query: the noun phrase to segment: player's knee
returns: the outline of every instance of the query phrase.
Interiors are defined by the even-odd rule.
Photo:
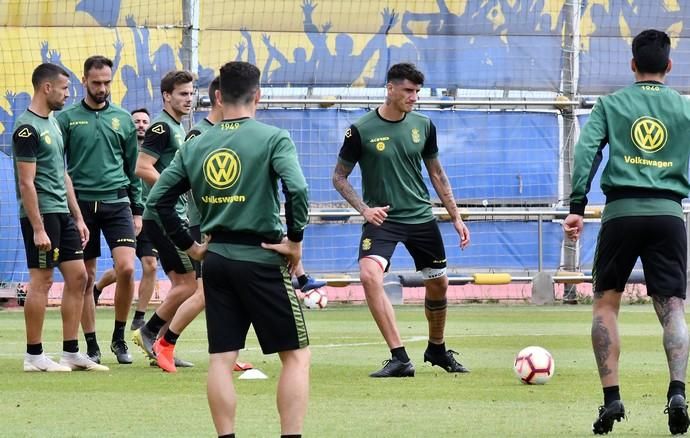
[[[135,269],[133,261],[128,261],[119,263],[115,267],[116,275],[121,278],[130,278],[134,276]]]
[[[155,272],[157,268],[157,261],[155,257],[146,257],[142,258],[142,267],[144,274],[151,273],[155,273]]]
[[[385,258],[378,256],[369,256],[360,260],[360,280],[365,287],[379,285],[383,283],[383,275],[387,266],[388,262]]]

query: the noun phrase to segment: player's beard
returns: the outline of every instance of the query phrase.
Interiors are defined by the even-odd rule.
[[[105,94],[101,96],[97,96],[93,94],[87,89],[87,93],[88,95],[92,100],[94,102],[97,104],[101,104],[105,103],[108,99],[110,94],[109,92],[103,93]]]

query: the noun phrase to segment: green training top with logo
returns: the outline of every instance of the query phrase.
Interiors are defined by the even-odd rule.
[[[164,110],[152,121],[150,126],[146,131],[144,140],[141,146],[141,153],[149,155],[157,159],[154,167],[160,174],[169,166],[183,142],[185,137],[185,132],[181,123],[177,121]],[[181,194],[176,205],[176,210],[178,214],[183,220],[187,221],[187,200],[185,196]],[[145,219],[158,221],[157,214],[149,209],[145,209],[143,217]],[[144,182],[150,191],[151,187]]]
[[[27,217],[21,198],[18,179],[17,162],[36,163],[36,170],[34,185],[37,193],[39,210],[41,214],[56,213],[69,213],[66,194],[64,154],[63,141],[59,124],[52,115],[45,117],[39,116],[28,109],[16,119],[12,140],[13,144],[13,160],[15,164],[15,184],[20,217]]]
[[[178,155],[151,191],[146,207],[157,210],[167,233],[180,250],[189,248],[194,242],[183,223],[174,213],[173,208],[176,197],[190,188],[201,216],[201,231],[211,236],[209,250],[229,259],[283,265],[286,260],[276,252],[261,248],[260,242],[278,242],[284,235],[283,226],[280,219],[279,179],[285,199],[285,219],[288,240],[301,242],[308,219],[308,207],[307,184],[299,164],[295,146],[286,131],[248,118],[224,121],[183,145]]]
[[[100,109],[93,109],[83,100],[61,111],[57,116],[63,135],[68,172],[72,180],[77,199],[85,201],[116,202],[130,202],[133,215],[143,214],[142,188],[140,180],[135,174],[138,151],[136,129],[129,113],[118,106],[106,101],[105,106]]]
[[[389,205],[387,221],[410,224],[424,223],[434,220],[429,193],[422,176],[422,159],[435,159],[438,155],[435,127],[429,118],[416,112],[407,113],[404,118],[398,121],[389,121],[382,118],[377,110],[365,114],[347,129],[342,147],[339,154],[339,162],[347,167],[352,169],[358,162],[361,169],[363,200],[370,207],[382,207]]]
[[[215,125],[206,118],[204,118],[199,122],[188,132],[186,137],[185,142],[202,134]],[[200,225],[200,215],[196,206],[194,200],[192,196],[187,196],[188,206],[187,215],[190,227]]]
[[[690,102],[674,90],[658,82],[646,81],[635,83],[597,101],[575,147],[575,152],[570,209],[571,213],[583,215],[592,180],[601,161],[603,148],[609,144],[609,158],[601,176],[601,188],[608,199],[602,221],[622,216],[670,215],[682,217],[681,200],[687,196],[690,189],[688,177],[690,126]]]

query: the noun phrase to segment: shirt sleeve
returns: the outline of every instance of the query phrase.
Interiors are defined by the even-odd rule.
[[[142,215],[144,207],[142,200],[142,186],[141,179],[135,175],[138,152],[138,146],[136,134],[136,129],[131,121],[128,125],[129,130],[129,134],[124,141],[123,150],[123,158],[124,170],[130,182],[128,189],[128,195],[130,202],[130,207],[133,215]]]
[[[170,137],[170,128],[165,122],[156,122],[146,131],[144,140],[141,147],[144,152],[156,158],[159,158],[169,143]]]
[[[347,167],[354,167],[361,157],[362,149],[361,138],[357,129],[353,124],[345,131],[344,141],[339,153],[339,161],[349,166]]]
[[[593,108],[589,118],[582,130],[574,151],[574,157],[572,183],[572,191],[570,197],[570,213],[583,215],[588,201],[586,194],[590,191],[592,181],[602,160],[604,147],[608,144],[608,129],[605,110],[601,97]]]
[[[432,159],[438,157],[438,149],[436,127],[430,119],[429,122],[429,130],[424,147],[422,153],[422,157],[425,159]]]
[[[36,159],[40,143],[37,130],[33,126],[27,124],[17,127],[14,132],[12,139],[13,147],[13,151],[17,161],[30,162],[36,162]]]
[[[308,221],[308,186],[299,163],[296,148],[286,131],[279,140],[272,152],[271,161],[271,167],[281,180],[283,193],[285,198],[285,217],[287,229],[287,236],[290,241],[299,242],[303,241],[303,234]]]
[[[176,205],[178,198],[190,190],[191,186],[180,153],[178,153],[170,164],[161,174],[159,179],[153,187],[147,198],[147,208],[153,208],[158,215],[166,233],[177,247],[182,250],[186,250],[193,245],[195,241],[191,235],[186,225],[176,212]]]

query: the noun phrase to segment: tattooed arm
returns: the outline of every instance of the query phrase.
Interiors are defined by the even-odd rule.
[[[450,216],[454,226],[460,238],[460,245],[462,249],[466,248],[470,242],[470,234],[469,230],[462,220],[458,210],[450,184],[446,174],[438,158],[430,158],[424,160],[426,166],[433,186],[440,199]]]
[[[348,177],[352,171],[353,167],[348,167],[340,161],[336,165],[332,179],[333,184],[336,189],[347,202],[361,214],[368,222],[378,226],[382,224],[386,218],[390,206],[370,208],[357,193],[349,181]]]

